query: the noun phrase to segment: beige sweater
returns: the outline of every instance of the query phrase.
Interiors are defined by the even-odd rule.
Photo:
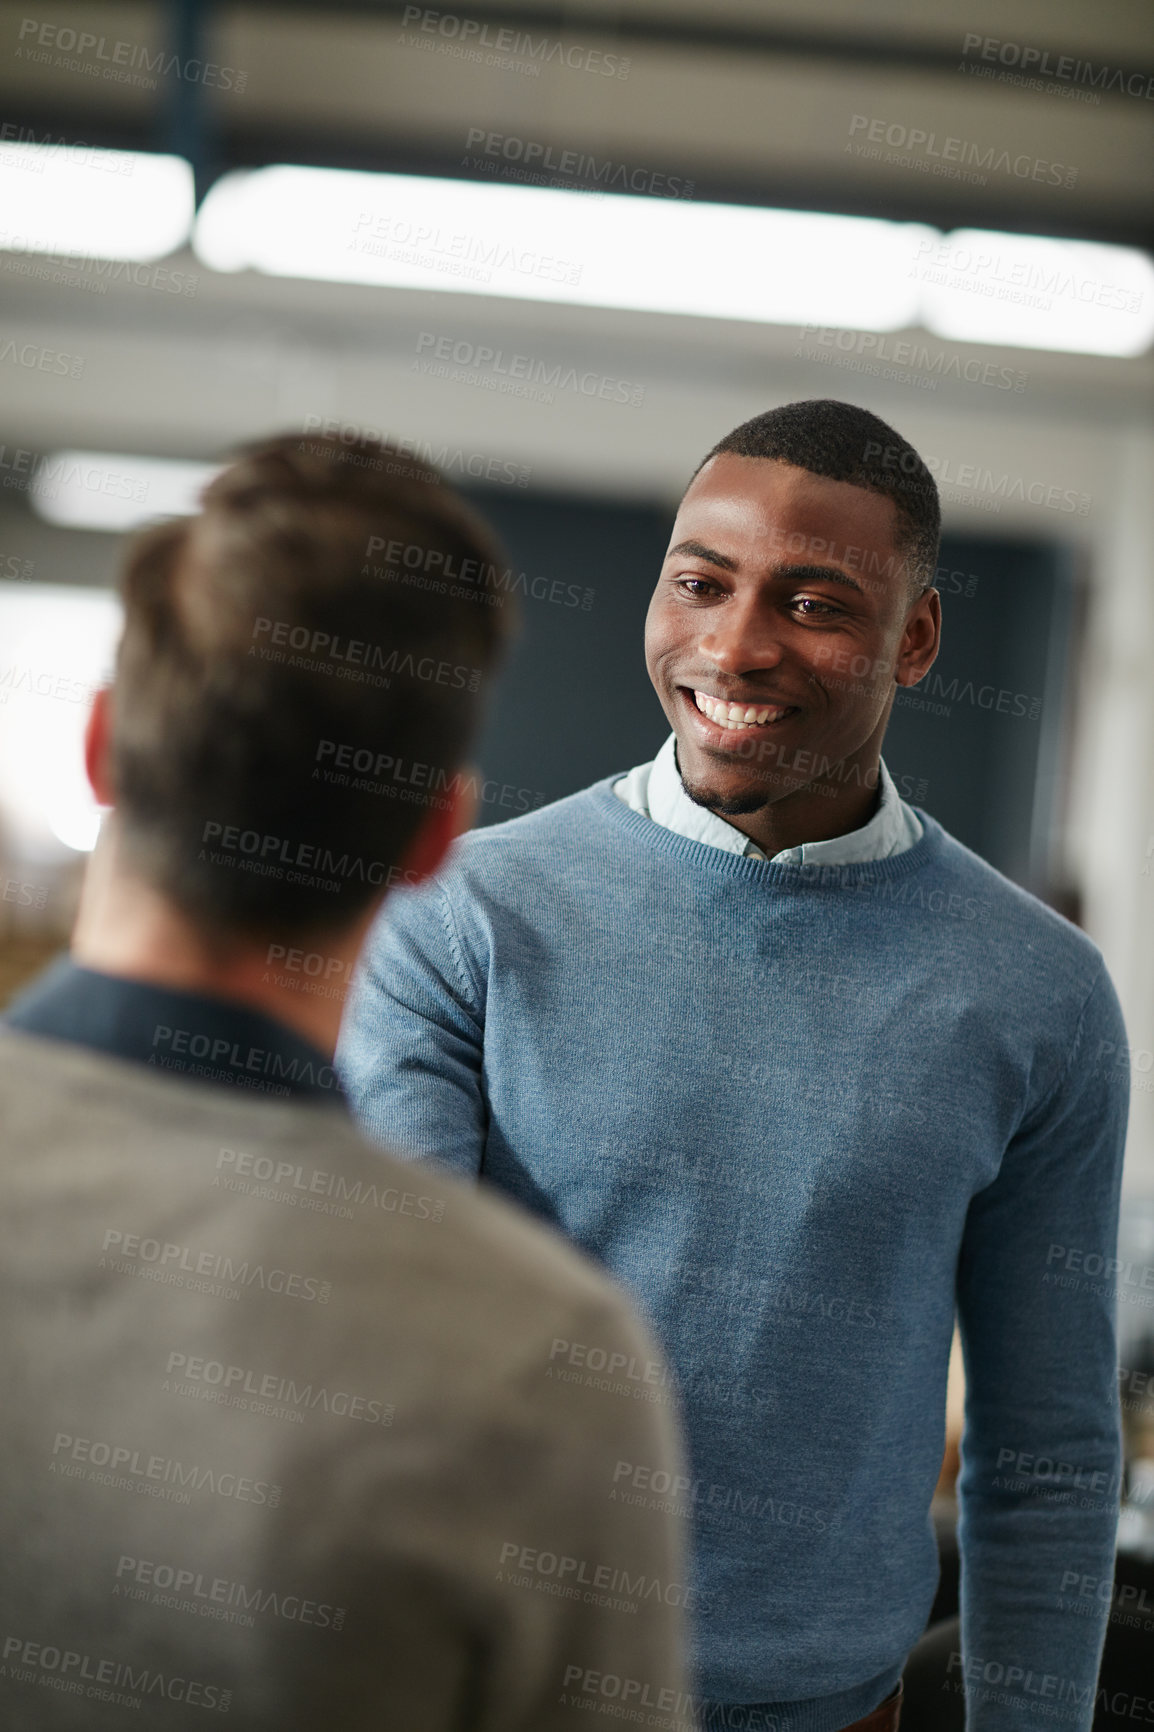
[[[691,1724],[680,1654],[685,1570],[671,1499],[630,1489],[638,1465],[661,1491],[681,1471],[671,1387],[658,1351],[609,1280],[558,1238],[505,1203],[368,1145],[334,1107],[264,1099],[175,1079],[64,1043],[0,1032],[0,1726],[39,1731],[209,1727],[223,1715],[247,1732],[434,1732],[438,1728],[592,1728],[600,1709],[641,1702],[679,1728]]]

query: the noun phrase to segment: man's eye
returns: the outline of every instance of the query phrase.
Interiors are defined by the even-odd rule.
[[[793,606],[805,610],[803,617],[819,618],[826,617],[834,617],[840,614],[842,610],[816,598],[805,596],[794,597]]]
[[[696,577],[684,577],[677,580],[677,586],[685,593],[694,598],[699,598],[712,591],[716,587],[707,580]]]

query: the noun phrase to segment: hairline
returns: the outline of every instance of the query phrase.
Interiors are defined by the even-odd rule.
[[[819,480],[854,487],[861,491],[889,500],[893,507],[897,525],[905,527],[906,535],[894,537],[894,549],[896,553],[902,552],[903,546],[916,542],[920,529],[902,509],[893,493],[864,481],[848,480],[827,475],[786,458],[747,454],[727,447],[723,443],[709,451],[701,460],[693,472],[682,494],[678,510],[695,481],[709,463],[721,457],[736,457],[746,462],[771,463],[798,470]],[[907,581],[910,606],[935,586],[933,574],[920,580],[920,588]]]

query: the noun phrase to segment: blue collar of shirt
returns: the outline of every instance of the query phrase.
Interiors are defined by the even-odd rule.
[[[65,957],[49,967],[6,1011],[3,1022],[24,1032],[71,1043],[154,1068],[159,1074],[270,1095],[321,1098],[345,1107],[345,1097],[332,1063],[323,1052],[285,1025],[247,1005],[80,967]]]

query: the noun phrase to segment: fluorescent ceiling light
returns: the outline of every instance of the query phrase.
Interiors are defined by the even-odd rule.
[[[225,272],[252,268],[272,275],[780,324],[813,324],[879,332],[921,326],[942,336],[1004,345],[1120,356],[1144,353],[1154,335],[1154,264],[1135,249],[975,231],[944,235],[927,225],[657,198],[590,196],[579,191],[278,165],[221,177],[203,203],[195,228],[194,247],[205,266]]]
[[[1013,345],[1017,347],[1127,357],[1144,353],[1154,336],[1154,263],[1138,250],[1103,244],[973,230],[957,230],[929,246],[919,241],[913,266],[922,284],[922,324],[935,334],[952,339]]]
[[[0,586],[0,694],[4,704],[5,726],[0,732],[0,818],[16,859],[50,863],[93,847],[101,816],[84,771],[83,736],[93,690],[111,676],[122,616],[119,599],[108,591],[61,585],[24,584]]]
[[[165,257],[187,242],[195,206],[192,170],[187,162],[176,156],[94,149],[86,145],[44,145],[0,144],[0,250],[147,262]]]
[[[908,267],[912,250],[938,235],[924,225],[658,198],[591,196],[575,191],[301,167],[278,166],[226,175],[208,192],[196,223],[194,249],[208,267],[228,271],[250,268],[281,276],[786,324],[846,324],[877,331],[897,330],[916,321],[919,288]]]
[[[47,521],[63,527],[125,532],[160,518],[192,514],[197,510],[200,491],[221,465],[79,450],[64,450],[47,455],[40,463],[32,479],[31,498],[36,512]]]

